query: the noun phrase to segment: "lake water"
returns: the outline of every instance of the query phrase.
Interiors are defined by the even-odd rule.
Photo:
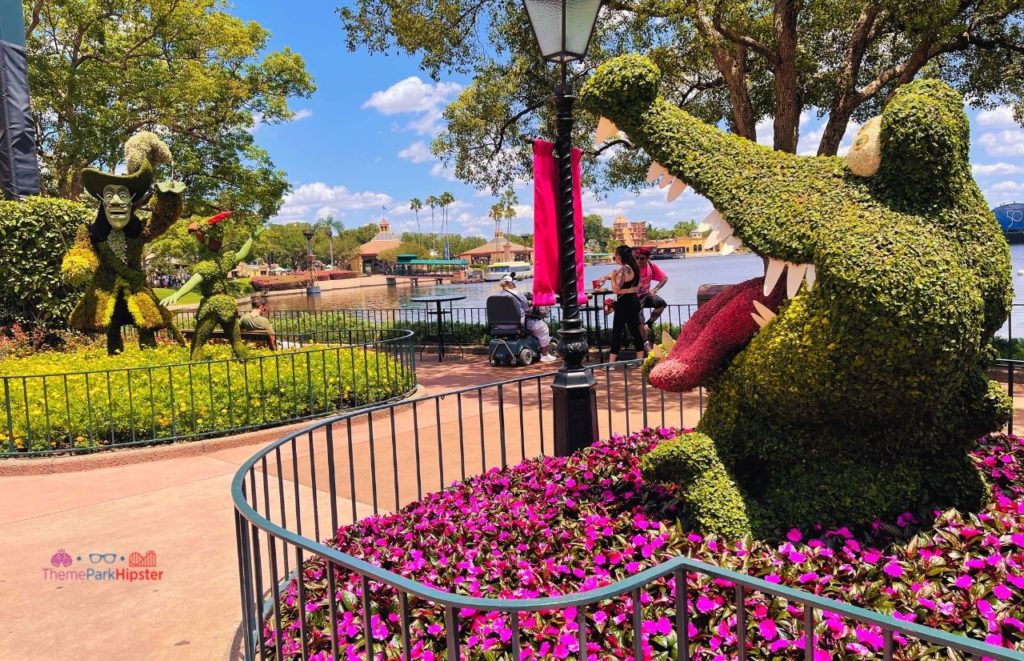
[[[343,290],[325,291],[318,297],[308,299],[303,295],[272,297],[268,305],[274,309],[317,309],[362,308],[374,309],[423,307],[409,300],[414,297],[428,295],[463,295],[466,299],[453,303],[458,307],[484,307],[486,298],[498,290],[498,283],[472,283],[389,288],[381,286]],[[732,284],[763,275],[762,260],[753,253],[725,256],[693,257],[686,259],[658,260],[657,265],[663,269],[670,280],[660,293],[669,304],[696,304],[697,290],[702,284]],[[1024,330],[1024,276],[1018,276],[1016,271],[1024,269],[1024,244],[1010,246],[1016,302],[1020,304],[1014,308],[1013,321],[1014,335],[1019,336]],[[591,281],[611,271],[615,265],[589,265],[585,271],[587,288]],[[529,291],[532,286],[531,279],[518,284],[521,290]]]

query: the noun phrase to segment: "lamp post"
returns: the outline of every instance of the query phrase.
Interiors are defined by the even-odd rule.
[[[314,296],[320,294],[320,287],[317,285],[314,272],[314,258],[312,246],[312,239],[315,233],[314,229],[311,227],[303,230],[303,234],[307,241],[307,253],[306,258],[309,280],[306,289],[306,294]]]
[[[555,90],[556,126],[555,154],[558,162],[558,174],[555,196],[558,206],[558,233],[561,279],[561,322],[558,347],[563,362],[553,382],[554,450],[556,456],[565,456],[596,441],[598,434],[595,382],[592,374],[584,369],[583,363],[588,351],[586,332],[581,323],[577,298],[577,284],[571,141],[573,122],[572,110],[575,99],[569,88],[566,68],[569,63],[584,58],[603,0],[523,0],[543,58],[561,66],[561,79]]]

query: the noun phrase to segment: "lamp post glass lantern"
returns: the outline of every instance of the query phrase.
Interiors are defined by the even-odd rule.
[[[602,0],[523,0],[544,60],[562,64],[583,59],[588,48]]]
[[[592,374],[582,367],[588,351],[586,331],[581,325],[577,297],[575,214],[573,195],[572,152],[573,104],[576,98],[568,91],[567,64],[583,58],[589,45],[601,5],[601,0],[523,0],[543,58],[561,65],[561,80],[555,91],[556,123],[555,154],[558,164],[555,198],[558,205],[558,234],[561,282],[560,292],[562,315],[558,347],[563,363],[552,384],[554,420],[554,451],[557,456],[565,456],[596,441],[598,434],[595,382]]]

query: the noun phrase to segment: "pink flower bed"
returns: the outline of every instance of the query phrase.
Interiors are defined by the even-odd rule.
[[[519,598],[540,597],[594,589],[681,555],[991,643],[1024,650],[1024,478],[1018,473],[1024,456],[1024,440],[999,435],[982,440],[973,454],[992,485],[992,503],[977,515],[935,511],[933,524],[921,529],[909,512],[890,523],[877,522],[870,530],[793,530],[776,543],[719,540],[692,533],[677,519],[678,505],[671,488],[645,482],[639,471],[639,458],[675,430],[662,429],[606,440],[592,450],[564,459],[546,458],[491,472],[432,495],[394,515],[374,517],[340,530],[331,544],[342,551],[436,588],[480,597]],[[689,595],[691,653],[697,659],[722,660],[736,658],[736,611],[731,583],[691,574]],[[752,659],[803,658],[802,608],[756,593],[747,595],[747,651]],[[589,659],[633,659],[632,600],[626,596],[586,608]],[[577,610],[571,609],[519,616],[524,659],[577,657]],[[818,612],[816,660],[880,658],[883,642],[880,630]],[[641,592],[643,659],[674,659],[674,584],[662,579]],[[459,613],[462,658],[510,659],[510,615],[467,610]],[[315,558],[304,565],[307,604],[304,612],[313,660],[331,659],[326,563]],[[364,659],[361,577],[336,568],[340,659]],[[401,631],[395,590],[371,581],[373,613],[369,627],[378,659],[401,658]],[[412,658],[432,660],[445,658],[443,609],[412,598]],[[300,658],[297,586],[294,579],[282,595],[283,657]],[[938,652],[923,643],[895,635],[896,658],[922,658]],[[271,648],[277,643],[272,616],[263,634]]]

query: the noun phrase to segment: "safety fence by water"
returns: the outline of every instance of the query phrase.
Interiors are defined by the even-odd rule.
[[[58,373],[0,374],[0,457],[71,453],[225,435],[302,420],[397,399],[412,393],[416,389],[415,350],[412,331],[383,329],[285,335],[291,348],[275,352],[259,352],[242,361],[228,359]],[[155,350],[154,361],[163,355]]]
[[[414,331],[421,344],[436,331],[436,315],[432,315],[433,307],[371,308],[328,308],[312,310],[271,310],[266,314],[281,341],[297,341],[316,336],[344,337],[343,331],[402,328]],[[486,308],[455,305],[446,309],[444,324],[447,338],[458,345],[486,345]],[[604,356],[609,344],[613,317],[605,311],[604,296],[591,297],[581,311],[581,318],[588,331],[588,344]],[[1020,325],[1014,323],[1014,316],[1024,316],[1024,303],[1015,303],[1006,324],[997,332],[996,348],[1004,358],[1024,359],[1024,340],[1018,337]],[[697,308],[697,303],[687,304],[669,304],[651,326],[655,337],[660,337],[664,330],[675,336]],[[192,311],[177,311],[174,316],[180,328],[192,328]],[[555,331],[560,323],[561,309],[556,306],[550,308],[547,322]],[[645,320],[651,316],[652,308],[643,310]]]
[[[796,642],[781,658],[836,658],[818,646],[836,621],[849,622],[878,638],[878,658],[911,658],[897,653],[917,644],[915,658],[979,658],[1024,660],[1024,654],[844,603],[683,556],[677,557],[597,589],[528,598],[469,597],[470,586],[455,574],[489,577],[453,568],[486,556],[501,563],[502,546],[466,549],[473,556],[449,558],[428,581],[415,581],[338,549],[339,530],[371,517],[395,512],[454,483],[552,453],[553,421],[550,410],[552,374],[523,377],[345,414],[289,434],[255,454],[236,472],[233,482],[240,593],[242,648],[246,659],[391,659],[648,658],[655,635],[663,648],[654,658],[690,659],[703,611],[695,608],[695,590],[713,586],[732,610],[713,635],[731,642],[723,658],[748,658],[747,639],[760,634],[752,616],[769,601],[797,620]],[[595,377],[601,439],[649,428],[695,426],[703,410],[703,391],[671,394],[647,387],[638,367],[620,364],[588,367]],[[569,632],[559,651],[538,649],[534,642],[553,621]],[[995,372],[1014,396],[1024,363],[1004,361]],[[616,624],[598,617],[603,605],[617,600],[623,606]],[[470,619],[478,623],[482,612],[494,634],[491,640],[466,626]],[[412,519],[403,539],[431,544]],[[666,617],[650,622],[650,605],[656,597]],[[610,655],[608,645],[623,647],[630,656]],[[538,567],[539,572],[573,571],[572,567]],[[380,519],[365,530],[392,530]],[[467,514],[474,506],[471,496],[459,501]],[[537,523],[513,518],[512,524],[540,528]],[[511,484],[517,477],[512,473],[494,484]],[[538,543],[583,543],[541,539]],[[534,498],[544,499],[543,483]],[[529,582],[529,570],[519,578]]]

